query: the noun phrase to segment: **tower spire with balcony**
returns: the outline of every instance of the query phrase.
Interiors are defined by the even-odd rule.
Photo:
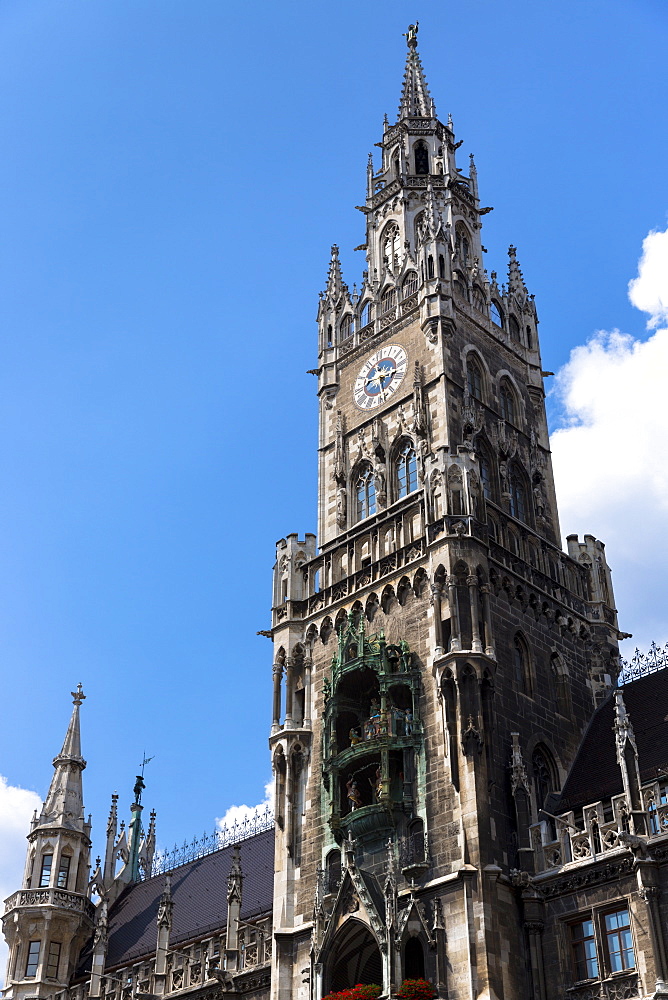
[[[84,817],[82,774],[86,764],[81,752],[80,707],[85,698],[81,684],[72,693],[74,706],[61,751],[53,760],[54,772],[48,792],[39,816],[34,817],[30,833],[23,887],[6,901],[3,930],[10,947],[4,998],[44,997],[66,986],[72,973],[83,943],[92,930],[94,908],[88,896],[91,824]]]

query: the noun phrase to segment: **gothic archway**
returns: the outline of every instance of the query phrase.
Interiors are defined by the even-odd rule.
[[[329,963],[329,981],[326,992],[338,991],[351,987],[358,983],[383,985],[381,953],[375,938],[366,926],[356,919],[348,919],[334,940]]]

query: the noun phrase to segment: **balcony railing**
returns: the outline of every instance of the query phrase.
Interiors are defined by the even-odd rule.
[[[23,889],[16,892],[5,901],[5,913],[18,907],[30,907],[47,905],[83,913],[92,918],[96,908],[86,896],[56,888],[39,888],[37,889]]]

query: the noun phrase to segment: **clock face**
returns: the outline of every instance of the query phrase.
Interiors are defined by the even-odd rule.
[[[398,389],[406,373],[407,367],[407,354],[404,348],[396,344],[382,347],[365,362],[356,379],[353,390],[355,403],[360,409],[368,411],[385,403]]]

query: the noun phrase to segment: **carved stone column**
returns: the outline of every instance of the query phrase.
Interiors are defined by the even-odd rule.
[[[482,652],[482,647],[479,626],[478,578],[476,574],[472,574],[467,577],[467,582],[469,595],[472,637],[472,650],[476,652]]]
[[[283,670],[282,664],[275,663],[273,667],[273,711],[272,730],[274,731],[280,728],[281,698],[281,685]]]
[[[458,651],[462,650],[457,591],[456,579],[451,575],[448,582],[448,597],[450,610],[451,628],[451,651]]]
[[[441,651],[445,651],[443,647],[441,602],[442,584],[438,582],[431,582],[431,601],[433,609],[435,634],[436,653],[437,657]]]
[[[485,651],[486,655],[495,658],[495,649],[492,632],[491,615],[490,598],[489,600],[490,589],[488,584],[484,584],[479,588],[482,595],[483,617],[485,632]]]
[[[543,922],[538,920],[529,920],[524,922],[524,927],[527,934],[533,985],[533,1000],[545,1000],[546,995],[545,986],[545,977],[542,946],[542,935],[544,928]]]
[[[657,874],[652,864],[636,859],[637,870],[636,875],[638,883],[638,895],[645,905],[654,959],[656,981],[665,982],[668,978],[668,973],[665,944],[659,907],[660,888],[655,883]]]

